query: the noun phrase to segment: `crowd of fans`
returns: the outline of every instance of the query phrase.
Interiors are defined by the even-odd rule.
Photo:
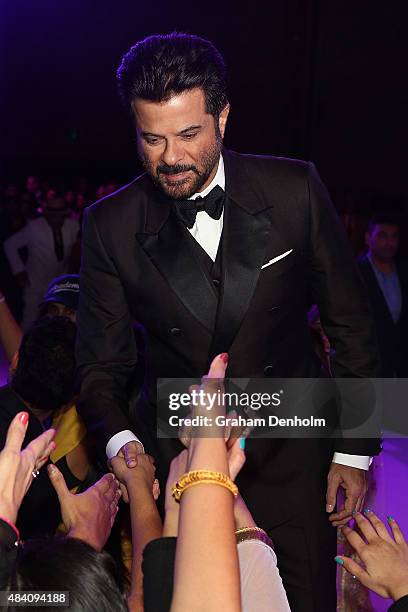
[[[0,511],[0,589],[10,594],[8,610],[20,608],[12,592],[37,591],[69,592],[69,610],[112,611],[116,610],[192,612],[287,611],[289,606],[278,570],[279,563],[268,535],[254,521],[234,482],[245,461],[245,439],[224,434],[212,437],[191,436],[184,430],[182,440],[186,448],[172,463],[167,484],[156,480],[154,459],[145,453],[138,456],[137,467],[130,469],[119,455],[103,466],[97,458],[92,442],[76,410],[75,361],[76,312],[78,307],[81,215],[85,205],[116,190],[113,183],[101,186],[91,195],[83,189],[60,191],[32,176],[26,180],[25,191],[8,184],[1,198],[0,341],[9,363],[9,383],[0,390]],[[391,533],[371,510],[355,514],[355,528],[345,527],[342,532],[361,560],[362,565],[346,557],[336,557],[336,562],[373,591],[396,600],[395,610],[408,610],[408,546],[394,518],[387,517]],[[318,310],[314,306],[310,312],[310,323],[324,370],[330,375],[330,346],[320,323]],[[206,391],[217,391],[224,377],[229,355],[223,354],[216,357],[201,384]],[[164,499],[164,516],[160,516],[156,503],[160,492]],[[196,417],[205,406],[193,408]],[[367,237],[368,245],[373,231],[371,227]],[[394,224],[388,219],[382,225]]]

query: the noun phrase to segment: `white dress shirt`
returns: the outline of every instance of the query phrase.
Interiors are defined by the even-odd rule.
[[[189,232],[206,252],[213,261],[215,261],[223,227],[223,222],[224,210],[219,220],[211,218],[205,211],[198,211],[195,223]],[[334,452],[333,462],[365,470],[368,470],[372,460],[369,456],[353,455]],[[130,431],[125,431],[117,434],[108,442],[107,449],[107,454],[109,458],[116,455],[126,442],[133,440],[140,442]],[[221,155],[216,174],[211,182],[202,192],[194,194],[190,199],[194,199],[199,196],[204,197],[215,187],[220,186],[225,192],[225,172],[223,159]]]

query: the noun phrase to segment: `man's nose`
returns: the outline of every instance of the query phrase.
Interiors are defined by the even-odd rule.
[[[162,156],[162,160],[165,164],[169,166],[173,166],[183,161],[184,153],[184,149],[180,144],[175,141],[167,141],[165,149]]]

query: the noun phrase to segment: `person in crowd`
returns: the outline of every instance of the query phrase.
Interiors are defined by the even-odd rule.
[[[374,317],[380,353],[382,377],[397,377],[404,378],[408,376],[408,267],[405,261],[397,257],[400,241],[400,227],[397,219],[388,214],[381,213],[376,215],[370,220],[365,238],[368,251],[358,262],[361,273],[363,277]]]
[[[56,278],[51,281],[38,307],[38,318],[46,316],[65,316],[75,323],[78,306],[79,292],[79,275],[73,274],[68,274]],[[7,357],[8,361],[11,362],[20,344],[23,334],[21,329],[15,320],[9,308],[4,295],[0,293],[0,345],[2,345]]]
[[[86,439],[86,430],[76,413],[74,401],[75,361],[75,349],[76,327],[67,317],[46,317],[35,322],[24,335],[14,364],[14,372],[10,384],[0,389],[0,445],[4,442],[9,425],[16,413],[26,409],[30,415],[30,422],[26,436],[25,444],[29,443],[46,428],[52,425],[59,430],[56,439],[57,446],[50,458],[63,472],[70,488],[84,488],[93,477],[92,462],[92,454]],[[57,500],[46,474],[41,473],[25,499],[20,512],[19,525],[24,536],[54,532],[60,521]]]
[[[43,216],[37,219],[29,221],[25,227],[5,241],[4,249],[9,260],[11,269],[19,285],[24,288],[24,312],[22,325],[24,330],[36,318],[38,305],[51,279],[67,272],[72,247],[78,236],[79,226],[77,220],[70,218],[70,212],[62,198],[57,197],[47,203]],[[23,262],[20,252],[23,247],[27,249],[27,262]]]
[[[385,598],[391,598],[396,602],[389,608],[389,612],[408,612],[408,545],[396,521],[392,516],[388,516],[388,524],[391,530],[391,535],[385,525],[374,512],[367,508],[363,514],[357,512],[354,516],[355,524],[355,530],[345,525],[342,529],[344,534],[350,544],[358,555],[358,562],[345,556],[336,556],[334,560],[365,586]]]
[[[153,35],[137,43],[123,58],[117,74],[120,93],[135,121],[138,151],[147,173],[117,192],[86,209],[84,217],[80,304],[78,316],[78,365],[81,382],[80,414],[96,438],[100,454],[123,455],[131,467],[137,466],[137,454],[143,450],[136,433],[157,461],[159,479],[165,479],[171,460],[182,450],[177,440],[157,440],[155,386],[140,395],[137,426],[127,418],[128,386],[137,362],[137,349],[131,329],[132,319],[140,321],[146,332],[150,360],[146,367],[153,377],[199,377],[216,354],[228,351],[230,377],[312,377],[320,374],[320,361],[314,353],[306,315],[310,302],[318,305],[323,326],[335,351],[334,374],[341,377],[371,377],[377,374],[377,354],[372,320],[351,250],[326,191],[311,162],[237,154],[222,147],[229,111],[224,60],[210,42],[188,34]],[[336,552],[336,526],[345,523],[363,503],[370,457],[380,451],[378,440],[284,440],[248,439],[247,460],[237,482],[258,524],[267,529],[275,543],[288,600],[294,611],[333,612],[336,608],[335,572],[328,560]],[[345,503],[335,511],[338,488],[345,490]],[[199,584],[186,572],[186,583]],[[226,567],[236,566],[234,552]],[[176,559],[176,574],[183,570]],[[179,603],[179,588],[173,596]]]

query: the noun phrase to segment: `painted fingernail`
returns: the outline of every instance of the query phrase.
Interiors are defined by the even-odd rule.
[[[220,358],[226,365],[228,362],[228,353],[224,353],[220,354]]]
[[[363,512],[365,513],[363,514],[367,514],[371,512],[371,509],[369,508],[365,508]]]
[[[355,517],[357,513],[357,511],[355,508],[352,512],[352,516]]]
[[[240,440],[239,445],[240,449],[244,450],[245,448],[246,443],[246,439],[244,438],[240,438]]]
[[[335,558],[336,563],[340,565],[343,565],[344,563],[343,559],[341,557],[337,556]]]
[[[395,519],[390,515],[388,516],[387,517],[387,521],[390,522],[394,521]]]
[[[21,414],[20,412],[19,418],[18,416],[20,423],[24,426],[28,425],[29,415],[27,412],[22,412]]]

